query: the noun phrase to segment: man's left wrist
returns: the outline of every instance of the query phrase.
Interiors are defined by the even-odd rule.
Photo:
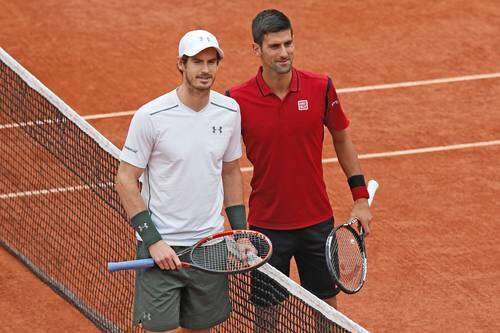
[[[367,199],[369,198],[369,194],[366,185],[365,181],[364,176],[360,174],[361,175],[355,175],[351,176],[348,178],[348,182],[351,192],[353,199],[353,201],[356,201],[360,199]]]
[[[357,205],[362,205],[369,206],[368,203],[368,199],[366,198],[359,198],[355,200],[354,199],[354,204]]]
[[[240,205],[229,206],[231,207],[226,207],[225,211],[232,229],[235,230],[243,229],[247,229],[247,225],[246,214],[245,206],[242,204],[238,204]]]

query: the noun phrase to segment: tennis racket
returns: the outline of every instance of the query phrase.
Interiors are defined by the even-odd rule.
[[[364,241],[364,231],[358,219],[352,218],[344,224],[336,227],[332,230],[327,239],[326,246],[326,255],[328,268],[331,275],[340,289],[344,292],[350,294],[358,292],[362,287],[366,279],[367,269],[367,263],[365,246]],[[368,204],[371,205],[376,191],[379,185],[375,180],[370,180],[367,187],[369,195]]]
[[[272,243],[266,236],[258,232],[249,230],[232,230],[214,234],[201,240],[194,245],[176,253],[185,269],[191,267],[207,272],[225,274],[232,274],[244,272],[257,268],[267,262],[271,256],[272,252]],[[108,271],[113,272],[121,270],[147,268],[153,267],[156,264],[152,258],[108,263]],[[188,257],[188,260],[183,261],[183,257]]]

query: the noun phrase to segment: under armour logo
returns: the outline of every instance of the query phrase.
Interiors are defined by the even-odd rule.
[[[142,316],[142,318],[145,320],[149,320],[150,322],[151,318],[151,314],[149,313],[144,312]]]
[[[212,132],[215,133],[218,131],[221,135],[222,132],[222,126],[216,127],[217,126],[212,126]]]
[[[148,229],[148,227],[147,223],[145,223],[143,224],[138,226],[139,232],[141,232],[146,229]]]
[[[339,102],[340,101],[336,100],[332,102],[331,105],[333,107],[335,107],[336,103],[338,106]]]

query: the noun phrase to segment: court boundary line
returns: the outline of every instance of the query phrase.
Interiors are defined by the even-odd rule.
[[[100,184],[95,184],[91,186],[89,185],[81,185],[55,188],[34,190],[19,192],[14,192],[2,194],[0,192],[0,199],[15,199],[21,197],[27,197],[43,195],[55,194],[59,194],[68,192],[72,192],[84,190],[89,190],[95,188],[113,187],[116,185],[113,183],[104,183]]]
[[[362,87],[341,88],[336,91],[339,93],[346,93],[361,92],[392,89],[399,88],[405,88],[421,86],[439,84],[449,83],[453,83],[477,80],[500,78],[500,72],[494,73],[469,75],[425,80],[402,82],[398,83],[388,84],[371,85]]]
[[[23,80],[25,84],[43,97],[63,115],[84,132],[98,143],[100,147],[115,157],[119,156],[120,150],[116,147],[105,137],[86,121],[82,121],[82,117],[51,90],[47,87],[31,73],[23,67],[20,63],[7,53],[4,49],[0,47],[0,60],[17,75]],[[4,129],[15,128],[20,125],[22,126],[30,126],[34,124],[32,120],[31,122],[18,124],[0,124],[0,130]],[[40,120],[44,123],[50,123],[55,120]]]
[[[414,155],[427,153],[448,151],[483,147],[500,145],[500,140],[494,140],[490,141],[485,141],[470,143],[441,146],[428,147],[404,150],[392,151],[377,153],[362,154],[357,157],[361,160],[390,157],[394,157],[408,155]],[[12,199],[20,197],[32,196],[50,194],[56,194],[66,192],[70,192],[90,189],[90,186],[86,185],[78,186],[64,187],[49,189],[43,189],[30,191],[9,193],[0,193],[0,199]],[[338,163],[338,158],[326,158],[322,160],[322,164]],[[253,167],[242,167],[240,169],[242,173],[248,173],[253,171]],[[112,186],[114,185],[109,183],[107,184],[103,184],[93,185],[98,187],[107,186]]]
[[[339,94],[345,94],[359,92],[363,92],[392,89],[401,88],[407,88],[439,84],[452,83],[489,79],[500,78],[500,72],[494,72],[496,73],[477,74],[453,77],[415,81],[411,81],[387,84],[372,85],[356,87],[340,88],[335,91]],[[130,110],[126,111],[123,111],[82,116],[85,120],[95,120],[130,116],[134,114],[137,110]]]
[[[380,153],[374,153],[362,154],[358,155],[358,159],[361,160],[378,158],[393,157],[407,155],[414,155],[427,153],[448,151],[465,149],[483,147],[489,146],[500,145],[500,140],[494,140],[490,141],[485,141],[470,143],[458,144],[442,146],[427,147],[421,148],[403,150],[382,152]],[[327,164],[339,162],[337,158],[322,158],[322,164]],[[253,167],[244,167],[240,170],[245,173],[253,171]]]

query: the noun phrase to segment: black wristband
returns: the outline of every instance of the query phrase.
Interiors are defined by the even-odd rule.
[[[145,210],[137,214],[131,219],[131,223],[134,229],[140,236],[147,249],[148,247],[161,240],[162,240],[161,236],[157,230],[156,227],[151,219],[149,211]]]
[[[348,178],[348,182],[350,189],[361,186],[366,186],[365,179],[363,175],[354,175]]]
[[[224,208],[232,229],[234,230],[241,229],[247,229],[246,212],[245,207],[242,203],[241,205],[237,205]]]

